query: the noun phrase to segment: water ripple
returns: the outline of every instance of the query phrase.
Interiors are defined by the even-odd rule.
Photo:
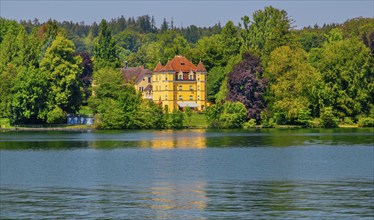
[[[374,207],[373,181],[367,180],[353,180],[349,181],[317,182],[299,181],[283,182],[279,181],[247,182],[198,182],[186,184],[155,183],[151,186],[140,185],[134,186],[118,186],[106,185],[89,188],[64,188],[54,187],[32,188],[23,189],[10,186],[2,186],[0,194],[0,219],[27,219],[31,218],[74,219],[100,218],[113,219],[246,219],[267,219],[271,218],[284,219],[301,219],[305,218],[320,219],[373,219]]]

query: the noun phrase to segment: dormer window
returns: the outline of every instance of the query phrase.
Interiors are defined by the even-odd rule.
[[[181,72],[178,73],[178,78],[179,80],[183,80],[183,73]]]
[[[183,61],[181,64],[182,66],[186,64],[184,63]]]
[[[189,73],[189,80],[193,80],[194,79],[194,75],[192,71]]]

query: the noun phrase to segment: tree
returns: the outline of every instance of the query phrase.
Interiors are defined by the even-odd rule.
[[[137,128],[139,124],[136,117],[141,101],[141,94],[138,94],[133,85],[129,84],[124,84],[124,81],[122,73],[114,68],[108,67],[95,71],[93,75],[93,94],[89,99],[89,105],[98,118],[98,127],[105,129],[130,129]]]
[[[166,17],[165,19],[164,17],[163,22],[161,26],[161,32],[165,32],[165,31],[169,30],[169,24],[166,20]]]
[[[347,117],[354,117],[363,114],[367,114],[370,110],[370,106],[374,101],[374,62],[369,49],[362,42],[357,39],[348,39],[344,40],[331,41],[325,44],[322,48],[311,51],[310,59],[313,65],[321,74],[323,82],[322,88],[320,90],[323,107],[332,107],[334,112],[336,112],[338,117],[342,118]]]
[[[41,71],[46,75],[49,83],[48,86],[50,92],[48,94],[48,107],[50,111],[54,110],[54,112],[60,112],[59,108],[65,113],[74,113],[78,111],[81,104],[82,98],[81,83],[79,76],[82,71],[80,67],[81,60],[79,56],[75,56],[75,46],[71,41],[62,36],[57,36],[50,47],[46,51],[45,55],[40,64]],[[54,121],[47,118],[47,121],[53,123]]]
[[[228,78],[227,85],[228,93],[227,100],[234,102],[239,102],[243,103],[246,108],[248,112],[247,118],[255,118],[258,122],[260,119],[260,113],[266,106],[265,101],[263,96],[265,91],[266,85],[266,79],[261,79],[263,70],[260,63],[260,59],[256,57],[251,54],[243,54],[243,61],[237,64],[233,71],[229,73]]]
[[[307,112],[312,108],[314,116],[318,116],[320,107],[318,97],[318,86],[320,82],[320,77],[318,73],[308,62],[308,57],[306,52],[300,48],[292,48],[288,46],[283,46],[274,50],[270,55],[269,61],[264,76],[269,80],[268,101],[270,109],[275,116],[278,124],[293,124],[301,122],[298,116],[306,118],[300,112]]]
[[[107,24],[106,20],[103,19],[100,24],[99,29],[99,35],[94,50],[94,58],[95,68],[98,69],[108,66],[109,67],[118,67],[119,65],[117,56],[116,51],[116,46],[114,40],[112,39],[111,32],[108,25]]]
[[[163,112],[162,106],[160,105],[155,104],[152,100],[142,100],[142,101],[139,107],[139,111],[136,112],[135,118],[136,122],[135,123],[137,128],[148,129],[161,129],[166,127],[166,118]]]
[[[216,101],[216,96],[219,91],[222,84],[226,76],[225,69],[225,68],[217,66],[218,67],[214,67],[208,72],[207,79],[207,98],[209,102],[215,103]]]
[[[0,74],[0,117],[6,117],[10,115],[9,112],[9,108],[14,90],[14,85],[15,85],[18,72],[15,66],[11,64],[8,64],[7,68],[1,73]]]
[[[46,75],[42,73],[39,69],[35,69],[33,66],[20,72],[16,78],[12,96],[11,101],[9,105],[9,110],[10,112],[8,116],[12,124],[35,124],[47,122],[46,121],[48,110],[48,95],[50,92],[48,89],[48,80]]]
[[[289,19],[286,11],[277,9],[271,6],[267,6],[264,10],[258,10],[254,12],[253,17],[253,21],[251,21],[249,17],[245,15],[242,19],[243,25],[242,35],[244,40],[244,50],[252,49],[257,53],[261,55],[261,59],[266,60],[267,56],[277,47],[285,45],[289,45],[291,41],[291,32],[290,32],[292,20]]]
[[[232,21],[228,21],[226,25],[223,28],[220,35],[221,35],[222,44],[224,45],[223,52],[224,59],[227,60],[231,57],[236,55],[239,54],[242,43],[242,39],[240,35],[239,30],[237,27],[235,27]]]
[[[83,86],[83,90],[84,98],[85,103],[86,103],[88,98],[91,94],[91,88],[93,69],[93,62],[88,52],[84,51],[82,52],[80,52],[79,55],[80,56],[82,60],[81,65],[82,71],[79,77],[82,82]]]

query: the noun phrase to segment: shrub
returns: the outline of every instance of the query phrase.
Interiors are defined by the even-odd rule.
[[[178,129],[181,128],[183,128],[184,114],[179,110],[174,109],[171,115],[171,118],[170,127]]]
[[[363,117],[359,119],[358,122],[359,127],[374,127],[374,118],[370,117]]]
[[[333,128],[338,127],[338,120],[333,113],[332,108],[330,107],[326,107],[328,108],[325,108],[321,115],[321,126],[327,128]]]
[[[343,121],[344,124],[347,125],[353,125],[354,124],[351,118],[347,117],[345,117]]]
[[[255,128],[256,126],[256,120],[252,118],[253,119],[251,119],[243,124],[243,127],[246,129],[251,128]]]

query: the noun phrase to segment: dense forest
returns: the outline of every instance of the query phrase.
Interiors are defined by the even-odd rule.
[[[350,124],[357,123],[362,126],[374,126],[374,18],[354,18],[341,24],[328,24],[321,26],[305,27],[300,30],[294,29],[286,11],[269,6],[250,15],[244,15],[238,25],[230,21],[222,26],[218,23],[212,27],[199,27],[192,25],[185,27],[175,27],[172,21],[165,20],[157,27],[153,17],[147,15],[127,18],[123,16],[109,21],[103,20],[98,24],[49,21],[41,24],[37,19],[17,22],[0,17],[0,118],[9,118],[12,124],[64,123],[68,114],[78,113],[83,106],[89,106],[96,119],[97,127],[105,129],[119,129],[180,127],[185,113],[177,111],[169,113],[156,104],[143,100],[132,85],[124,83],[123,76],[118,69],[126,63],[130,66],[143,66],[152,70],[160,60],[163,64],[176,55],[183,55],[196,64],[200,59],[208,70],[208,101],[213,104],[205,112],[210,127],[223,128],[286,125],[335,127],[339,124]]]

